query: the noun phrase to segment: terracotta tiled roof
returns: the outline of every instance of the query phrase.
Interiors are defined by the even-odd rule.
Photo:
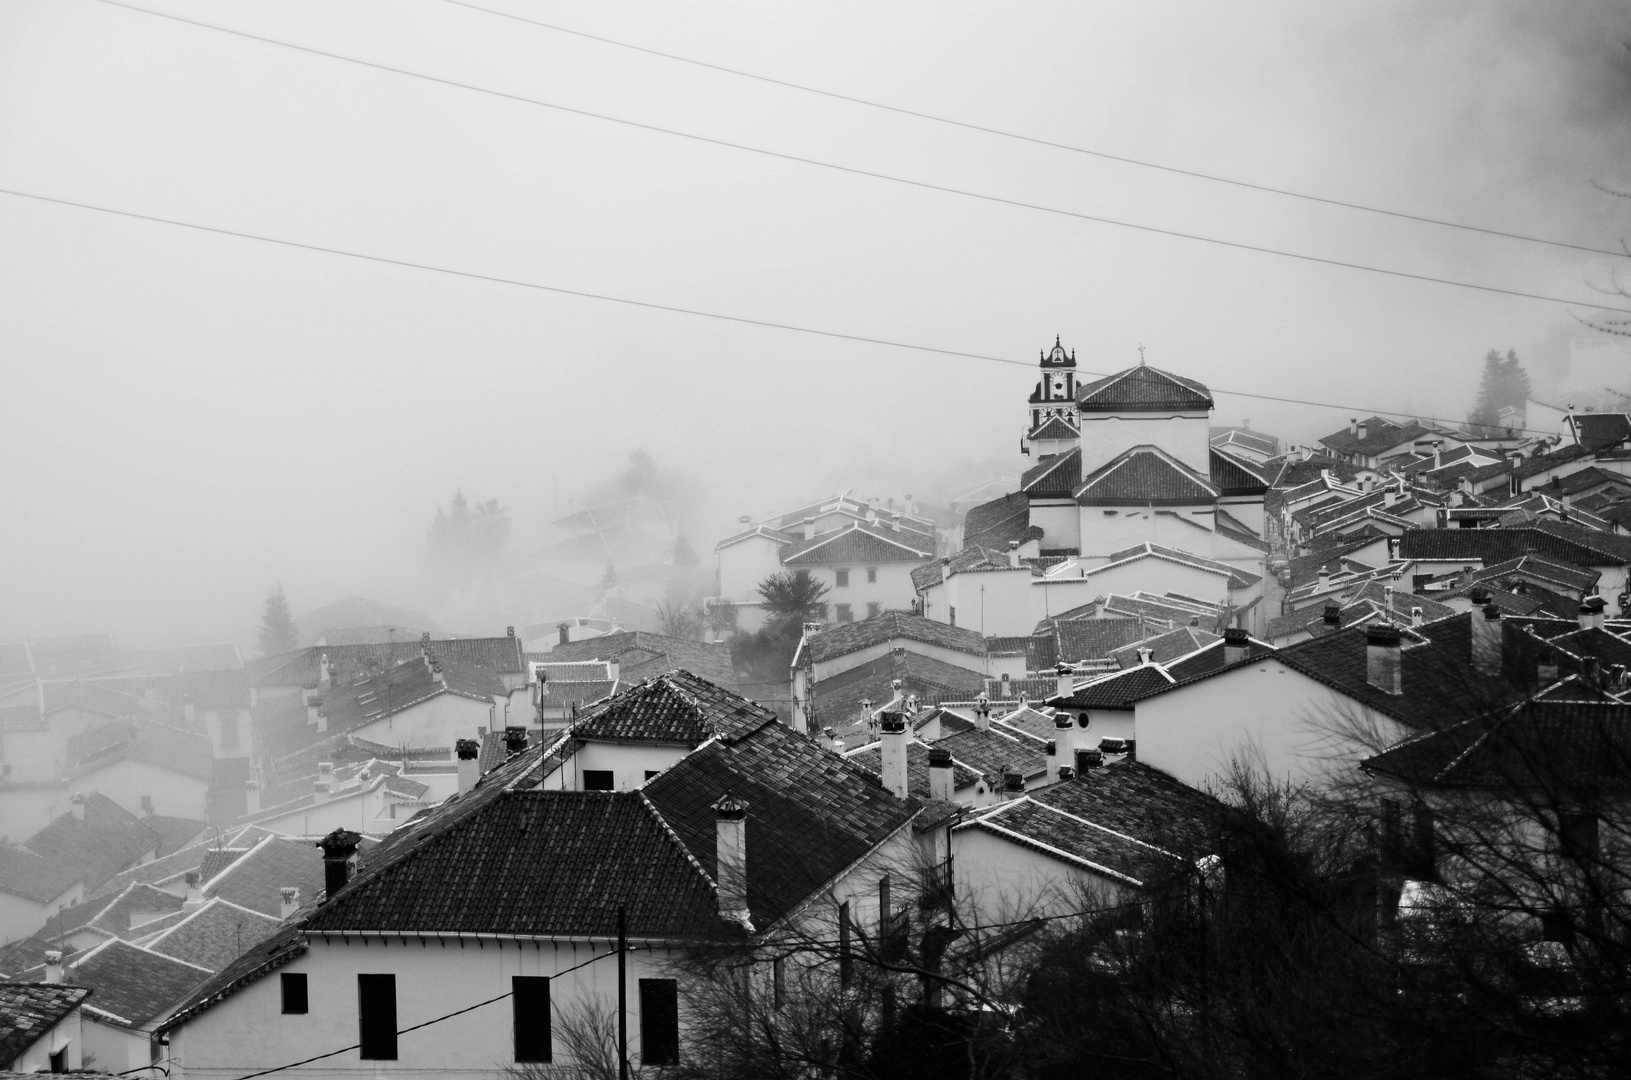
[[[1153,445],[1143,445],[1129,449],[1084,477],[1073,493],[1080,505],[1120,505],[1133,504],[1186,505],[1215,502],[1221,492],[1211,481]]]
[[[1070,695],[1050,697],[1047,703],[1058,707],[1109,710],[1130,710],[1138,700],[1171,687],[1175,681],[1158,665],[1150,664],[1127,669],[1121,672],[1078,685]]]
[[[1155,411],[1178,410],[1189,411],[1210,410],[1213,404],[1210,392],[1199,382],[1150,367],[1140,365],[1086,384],[1078,388],[1077,401],[1082,411]]]
[[[1619,703],[1527,701],[1485,717],[1470,720],[1408,740],[1361,764],[1368,771],[1434,787],[1496,788],[1516,795],[1537,788],[1547,791],[1549,800],[1580,794],[1623,794],[1631,790],[1631,706]]]
[[[1246,588],[1261,581],[1261,577],[1242,570],[1226,563],[1176,548],[1146,542],[1134,547],[1111,553],[1107,563],[1085,570],[1084,577],[1089,577],[1122,563],[1143,558],[1154,558],[1202,569],[1228,578],[1232,587]]]
[[[548,654],[553,661],[617,660],[620,664],[620,680],[626,684],[681,668],[727,689],[737,686],[728,643],[707,643],[642,631],[627,631],[558,645]]]
[[[372,675],[419,657],[422,649],[445,667],[452,664],[486,669],[497,674],[519,674],[526,671],[521,638],[508,636],[495,638],[434,639],[409,642],[329,646],[315,646],[289,654],[272,665],[259,665],[250,672],[254,686],[298,686],[314,690],[318,684],[320,658],[326,655],[337,673],[348,678],[358,673]]]
[[[91,990],[83,987],[55,984],[0,983],[0,1068],[6,1068],[90,995]]]
[[[1139,664],[1138,654],[1140,650],[1150,650],[1152,661],[1165,665],[1223,639],[1220,635],[1195,627],[1183,626],[1121,647],[1110,654],[1124,669]]]
[[[1365,438],[1361,439],[1355,434],[1345,429],[1321,439],[1321,443],[1336,452],[1371,457],[1378,456],[1403,444],[1426,438],[1448,438],[1438,431],[1413,422],[1401,425],[1378,416],[1373,416],[1364,422]]]
[[[1068,497],[1073,495],[1081,481],[1081,449],[1077,447],[1064,453],[1045,457],[1022,474],[1020,481],[1021,492],[1029,497]]]
[[[1180,682],[1195,678],[1222,668],[1227,662],[1224,643],[1221,638],[1201,649],[1164,666],[1169,676]],[[1250,637],[1247,642],[1247,658],[1254,658],[1276,651],[1271,644]]]
[[[321,852],[308,842],[272,836],[258,844],[247,854],[229,864],[214,877],[204,879],[205,896],[220,898],[265,915],[281,915],[281,887],[295,886],[305,900],[315,898],[323,889],[324,873]]]
[[[887,611],[860,621],[826,627],[809,636],[807,647],[812,662],[819,663],[894,640],[915,641],[983,658],[986,652],[984,638],[976,631],[952,626],[903,611]]]
[[[570,729],[576,739],[677,743],[693,748],[710,738],[738,739],[777,719],[776,714],[685,671],[677,671],[653,678],[623,691],[583,715]]]
[[[932,745],[936,748],[948,750],[956,763],[964,765],[974,772],[1000,781],[1001,775],[1011,769],[1030,779],[1046,772],[1046,759],[1043,747],[1029,736],[1007,734],[992,730],[971,729],[944,736]]]
[[[124,760],[136,761],[178,774],[208,781],[211,777],[214,759],[210,739],[202,734],[139,717],[134,717],[104,724],[68,739],[66,765],[69,776],[78,776]]]
[[[77,883],[82,883],[88,892],[159,845],[160,837],[134,816],[98,792],[86,796],[83,821],[70,814],[62,815],[18,846],[0,843],[0,889],[42,903],[56,898]]]
[[[1246,428],[1213,426],[1209,430],[1212,445],[1222,448],[1237,446],[1270,456],[1279,454],[1279,439]]]
[[[1397,554],[1401,559],[1436,560],[1481,560],[1487,565],[1514,559],[1526,554],[1540,554],[1579,566],[1631,564],[1631,537],[1617,536],[1552,521],[1539,521],[1530,526],[1510,529],[1412,529],[1398,537]]]
[[[1225,496],[1239,496],[1262,495],[1268,490],[1268,479],[1257,467],[1214,446],[1209,455],[1210,482]]]
[[[902,652],[883,656],[815,683],[810,692],[813,721],[816,727],[843,725],[856,717],[862,700],[870,700],[880,707],[892,698],[892,681],[901,679],[903,693],[933,699],[951,695],[972,698],[984,688],[984,674],[911,652]]]
[[[155,953],[115,937],[78,954],[65,969],[64,978],[72,984],[92,988],[94,996],[84,1004],[85,1010],[120,1026],[139,1027],[161,1015],[180,1002],[187,993],[210,976],[209,969]],[[33,969],[22,974],[31,977],[43,976],[43,969]]]
[[[904,530],[897,532],[884,527],[852,522],[845,527],[791,544],[782,550],[782,565],[791,567],[845,563],[918,562],[934,557],[933,539]]]
[[[973,507],[967,512],[964,522],[963,541],[965,545],[974,544],[1005,549],[1009,540],[1018,540],[1022,543],[1030,539],[1041,539],[1042,529],[1029,525],[1029,500],[1024,491],[1006,494],[998,499]]]
[[[1066,440],[1079,438],[1079,432],[1062,418],[1055,416],[1049,418],[1036,428],[1027,434],[1026,438],[1030,440]]]
[[[756,537],[766,538],[776,544],[785,545],[794,542],[796,535],[792,530],[784,530],[761,524],[732,535],[718,542],[715,546],[716,551]]]
[[[1615,446],[1631,438],[1631,416],[1621,413],[1575,413],[1572,418],[1577,438],[1580,444],[1590,450],[1600,450]]]
[[[173,923],[136,939],[136,943],[157,953],[204,967],[213,971],[222,969],[276,929],[280,921],[277,916],[259,913],[215,897],[194,910],[184,912]]]

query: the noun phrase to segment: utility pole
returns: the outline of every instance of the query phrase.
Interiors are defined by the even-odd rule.
[[[619,904],[617,916],[618,950],[618,996],[619,1002],[618,1023],[619,1080],[628,1080],[627,1027],[626,932],[626,906]]]

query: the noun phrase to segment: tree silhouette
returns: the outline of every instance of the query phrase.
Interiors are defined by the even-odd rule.
[[[439,508],[427,537],[427,565],[432,582],[437,588],[464,588],[493,576],[497,563],[505,548],[511,532],[509,513],[496,499],[487,500],[472,507],[461,491],[456,492],[445,512]]]
[[[823,605],[820,599],[829,591],[827,585],[812,578],[808,572],[802,569],[795,572],[783,572],[770,575],[759,583],[757,590],[764,601],[766,610],[771,617],[795,616],[802,622],[818,615]]]
[[[264,655],[275,655],[292,651],[299,647],[298,630],[292,616],[288,602],[280,583],[268,592],[264,605],[258,635],[259,648]]]

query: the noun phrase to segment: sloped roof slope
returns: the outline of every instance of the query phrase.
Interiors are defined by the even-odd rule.
[[[1214,404],[1209,391],[1200,382],[1143,365],[1139,365],[1083,385],[1077,390],[1078,407],[1084,412],[1123,411],[1210,410]]]

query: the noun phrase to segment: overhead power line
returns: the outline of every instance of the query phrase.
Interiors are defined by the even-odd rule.
[[[402,268],[420,270],[460,278],[721,321],[930,354],[1034,369],[1035,362],[739,315],[704,310],[442,266],[219,227],[15,189],[0,187],[0,194],[147,222]],[[1382,409],[1209,387],[1212,393],[1269,401],[1384,415],[1411,416],[1426,422],[1457,424],[1459,420]],[[1108,373],[1078,369],[1078,373],[1101,378]],[[1526,429],[1514,429],[1525,433],[1554,434]]]
[[[811,158],[573,107],[306,46],[112,0],[96,0],[102,4],[266,44],[438,84],[601,121],[777,159],[936,192],[1153,234],[1386,276],[1544,302],[1600,308],[1601,303],[1417,273],[1258,245],[1038,204]]]
[[[1298,191],[1140,159],[1038,137],[803,84],[714,63],[483,6],[463,0],[444,0],[447,4],[624,49],[822,97],[1003,138],[1226,185],[1306,201],[1452,229],[1625,259],[1631,252],[1598,247],[1454,221]]]

